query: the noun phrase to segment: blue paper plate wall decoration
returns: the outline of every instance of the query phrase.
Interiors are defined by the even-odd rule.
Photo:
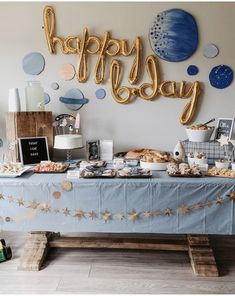
[[[199,71],[198,67],[195,65],[189,65],[187,69],[187,71],[188,75],[193,76],[193,75],[197,75]]]
[[[204,48],[203,55],[207,58],[212,58],[216,57],[219,53],[219,50],[217,46],[213,44],[207,44]]]
[[[23,69],[26,74],[34,75],[38,75],[44,70],[45,64],[45,60],[42,54],[41,54],[37,52],[33,52],[28,54],[23,58],[22,65]]]
[[[84,96],[82,92],[79,89],[75,88],[67,91],[64,96],[59,98],[60,102],[64,103],[68,109],[75,111],[78,110],[83,107],[83,105],[88,103],[89,101],[88,99],[84,98]]]
[[[44,92],[44,103],[45,105],[49,103],[50,101],[50,95],[48,93]]]
[[[179,62],[185,60],[191,56],[196,50],[198,46],[198,31],[197,24],[193,16],[187,12],[181,9],[170,9],[158,14],[155,18],[149,32],[149,38],[152,49],[157,56],[167,61],[172,62]]]
[[[227,87],[232,83],[233,79],[233,71],[229,66],[225,65],[220,65],[215,67],[210,71],[209,78],[211,86],[212,86],[218,89],[223,89]]]
[[[105,89],[101,88],[97,90],[96,90],[95,94],[97,99],[104,99],[106,95],[106,93]]]

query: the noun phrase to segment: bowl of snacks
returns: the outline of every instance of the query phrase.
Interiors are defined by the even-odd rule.
[[[144,169],[157,170],[161,171],[162,170],[166,170],[167,166],[170,161],[174,161],[170,154],[166,152],[162,152],[161,154],[147,154],[142,157],[140,161],[140,167]]]
[[[230,165],[230,162],[226,160],[216,160],[215,163],[216,168],[221,169],[228,169]]]
[[[203,152],[191,152],[186,156],[188,157],[188,161],[189,165],[197,164],[198,165],[206,164],[208,163],[208,159],[206,154]]]
[[[196,124],[198,125],[193,125],[189,127],[186,128],[186,133],[188,137],[189,141],[194,142],[207,142],[209,141],[214,130],[214,128],[213,126],[209,126],[205,124],[204,125],[200,124]]]

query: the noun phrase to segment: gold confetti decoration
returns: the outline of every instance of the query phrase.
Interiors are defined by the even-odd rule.
[[[50,208],[48,204],[42,204],[41,207],[42,205],[41,210],[43,212],[47,212],[45,213],[50,212]]]
[[[129,221],[130,220],[134,222],[138,220],[139,218],[139,213],[138,213],[134,210],[131,211],[133,212],[128,213],[129,217]]]
[[[61,196],[61,192],[57,191],[54,191],[56,192],[52,192],[54,193],[52,194],[55,199],[59,199]]]
[[[195,203],[194,208],[195,209],[197,210],[202,208],[202,204],[200,202],[196,202],[198,203]]]
[[[235,191],[232,192],[228,195],[230,200],[234,202],[235,200]]]
[[[72,182],[68,181],[69,180],[65,180],[61,182],[61,186],[62,190],[66,191],[67,192],[72,190]]]
[[[1,192],[0,195],[0,199],[4,200],[4,196]]]
[[[63,209],[63,213],[66,217],[70,215],[70,210],[66,207],[67,208]]]
[[[219,197],[217,197],[215,203],[215,204],[220,205],[224,204],[223,203],[223,198]]]
[[[55,209],[54,207],[53,212],[56,214],[60,213],[60,209],[56,208]]]
[[[118,213],[114,216],[120,221],[122,221],[125,217],[123,213],[121,211],[120,213]]]
[[[17,204],[20,206],[24,206],[24,201],[21,197],[20,199],[17,199]]]
[[[105,223],[110,220],[111,220],[112,216],[112,214],[108,211],[106,210],[105,212],[101,213],[101,217],[105,222]]]
[[[41,205],[35,201],[29,201],[29,205],[28,208],[35,209],[39,208],[37,207]]]
[[[143,214],[144,218],[147,219],[151,217],[151,213],[149,211],[145,211]]]
[[[182,205],[179,209],[182,215],[183,214],[188,214],[190,211],[189,207],[185,205]]]
[[[91,218],[93,220],[97,218],[97,216],[96,212],[92,211],[90,212],[89,213],[89,218]]]
[[[166,216],[170,216],[173,215],[173,210],[170,208],[166,208],[164,211],[164,215]]]
[[[160,210],[156,210],[154,213],[154,215],[158,217],[162,215],[162,212]]]
[[[85,218],[85,214],[84,211],[80,210],[78,210],[77,212],[76,210],[74,217],[75,217],[80,220],[83,218]]]
[[[205,205],[207,207],[211,207],[213,203],[212,201],[208,200],[206,200]]]

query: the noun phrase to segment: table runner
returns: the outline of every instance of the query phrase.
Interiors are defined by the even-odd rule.
[[[72,187],[70,191],[66,191],[61,183],[66,180],[66,174],[35,174],[29,172],[18,178],[0,178],[0,226],[2,230],[27,231],[83,232],[141,233],[171,233],[182,234],[186,233],[207,234],[235,234],[234,208],[235,194],[235,179],[206,177],[200,178],[175,178],[167,176],[166,172],[155,172],[153,178],[141,179],[82,179],[70,180]]]

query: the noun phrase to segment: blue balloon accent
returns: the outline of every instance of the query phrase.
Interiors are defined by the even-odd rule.
[[[105,89],[101,88],[97,90],[96,90],[95,94],[97,99],[104,99],[106,95],[106,93]]]
[[[44,92],[44,103],[45,105],[49,103],[50,101],[50,95],[49,94]]]
[[[199,70],[197,66],[195,65],[190,65],[189,67],[188,65],[187,71],[188,75],[192,76],[198,74]]]
[[[60,97],[59,99],[62,103],[67,104],[76,104],[83,105],[88,103],[89,101],[89,100],[85,98],[81,99],[76,99],[64,97]]]
[[[225,65],[220,65],[215,67],[210,71],[209,78],[211,86],[212,86],[218,89],[223,89],[227,87],[232,83],[233,79],[233,71],[229,66]]]
[[[26,74],[34,75],[38,75],[44,70],[45,64],[45,60],[42,54],[41,54],[37,52],[33,52],[28,54],[23,58],[22,65],[23,69]]]
[[[159,57],[167,61],[172,62],[179,62],[185,60],[191,56],[196,50],[198,46],[198,31],[197,24],[193,16],[187,12],[181,9],[171,9],[162,12],[155,17],[152,27],[150,29],[149,34],[150,44],[155,54]]]

